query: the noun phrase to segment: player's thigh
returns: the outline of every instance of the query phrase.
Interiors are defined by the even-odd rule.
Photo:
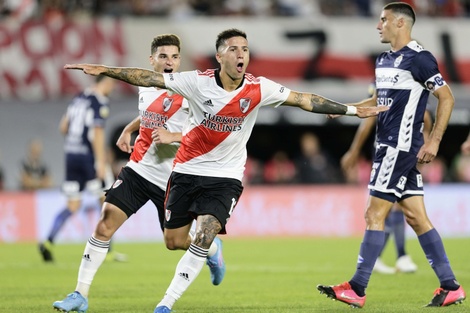
[[[407,222],[415,231],[419,235],[420,235],[432,229],[433,226],[427,214],[425,207],[424,200],[424,196],[418,195],[420,196],[413,196],[407,197],[400,201],[399,203],[403,210]]]
[[[219,221],[221,228],[220,233],[225,235],[226,231],[225,226],[229,220],[242,193],[243,187],[240,181],[232,178],[208,177],[204,177],[202,185],[203,192],[196,200],[193,206],[191,206],[190,211],[194,213],[198,218],[198,225],[199,223],[199,216],[204,216],[209,215],[214,217]]]
[[[181,227],[175,228],[164,228],[164,240],[167,248],[171,250],[181,249],[186,250],[191,242],[188,235],[192,224],[188,224]]]
[[[139,211],[141,207],[151,200],[153,195],[152,190],[160,190],[157,186],[153,185],[128,167],[124,167],[119,174],[116,180],[109,190],[106,191],[106,195],[105,202],[113,204],[125,213],[129,217]],[[161,191],[160,198],[164,195],[164,191]]]
[[[388,200],[373,196],[370,196],[369,198],[367,207],[365,213],[365,220],[367,225],[367,229],[372,230],[383,230],[386,217],[387,217],[393,205],[393,203]]]
[[[95,231],[95,236],[97,236],[97,239],[104,240],[109,240],[128,218],[127,214],[119,208],[113,204],[106,202],[104,202],[100,218],[96,226]],[[102,236],[107,238],[99,238]]]

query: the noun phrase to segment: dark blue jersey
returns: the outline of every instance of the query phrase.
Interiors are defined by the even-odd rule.
[[[67,108],[67,115],[69,123],[68,131],[66,135],[64,149],[66,154],[73,154],[88,155],[94,159],[92,144],[93,138],[93,131],[94,127],[104,127],[105,121],[109,114],[108,98],[94,93],[91,91],[87,90],[74,98]]]
[[[390,106],[389,110],[379,114],[377,122],[377,144],[391,146],[399,150],[417,154],[424,142],[422,131],[423,131],[424,117],[430,91],[434,91],[446,84],[439,71],[436,59],[429,51],[425,50],[415,41],[411,41],[408,45],[396,52],[388,51],[379,55],[376,61],[376,70],[377,104]]]

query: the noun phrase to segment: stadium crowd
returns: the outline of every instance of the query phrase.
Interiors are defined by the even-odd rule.
[[[316,16],[322,15],[327,16],[359,16],[370,17],[384,5],[393,1],[385,0],[378,1],[366,0],[259,0],[255,1],[247,0],[72,0],[68,1],[54,0],[0,0],[0,15],[23,19],[33,18],[50,19],[79,15],[98,16],[108,15],[115,16],[133,15],[138,16],[167,16],[184,19],[200,16]],[[407,0],[406,2],[412,5],[420,16],[443,17],[470,17],[470,0]]]

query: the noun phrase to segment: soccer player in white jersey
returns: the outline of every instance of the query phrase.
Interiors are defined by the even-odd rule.
[[[430,163],[436,156],[453,108],[454,100],[451,90],[439,71],[436,59],[430,52],[425,50],[411,38],[411,32],[415,19],[415,14],[411,6],[402,2],[388,3],[383,9],[377,26],[382,43],[389,43],[392,49],[379,55],[376,61],[376,92],[374,96],[354,105],[384,105],[390,107],[388,111],[380,113],[377,119],[376,150],[369,186],[370,194],[365,215],[366,229],[359,253],[356,271],[351,280],[335,286],[317,285],[318,290],[330,297],[354,307],[364,307],[366,299],[365,292],[375,263],[384,243],[384,222],[394,203],[398,202],[404,212],[407,222],[417,234],[420,244],[440,283],[431,301],[427,306],[445,306],[462,302],[466,296],[464,291],[457,281],[449,263],[441,238],[426,214],[422,177],[417,168],[417,163]],[[428,97],[431,92],[438,100],[435,122],[427,141],[423,140],[422,128]]]
[[[143,205],[151,200],[156,207],[161,227],[163,232],[164,205],[166,185],[171,172],[175,155],[180,145],[183,124],[188,115],[186,99],[176,93],[170,94],[167,90],[151,87],[139,87],[139,116],[127,125],[116,143],[120,149],[131,154],[129,162],[122,169],[112,187],[107,191],[101,217],[96,226],[93,234],[86,244],[79,270],[76,289],[63,300],[54,302],[53,307],[60,311],[65,312],[76,311],[85,313],[88,308],[88,295],[94,276],[105,259],[112,236],[129,217],[138,212]],[[154,38],[151,45],[150,63],[155,71],[169,73],[176,72],[179,68],[181,62],[179,37],[173,34],[164,34]],[[225,265],[222,255],[222,241],[217,237],[211,246],[206,262],[210,268],[212,282],[215,286],[220,284],[225,274]],[[192,239],[186,233],[186,239],[174,243],[170,248],[187,250]],[[139,130],[139,134],[132,149],[130,142],[132,133]]]
[[[55,218],[46,240],[39,244],[39,250],[45,262],[53,262],[52,246],[57,235],[70,217],[82,207],[82,192],[86,190],[96,197],[97,205],[100,205],[104,195],[103,190],[106,179],[106,162],[104,125],[109,115],[109,96],[116,82],[105,76],[98,76],[94,84],[73,98],[61,120],[59,126],[60,131],[65,137],[64,149],[65,155],[65,180],[62,186],[62,190],[67,199],[66,206]]]
[[[379,112],[387,110],[389,107],[363,107],[347,106],[315,94],[291,91],[286,87],[264,77],[256,77],[246,72],[250,57],[247,37],[244,32],[236,29],[229,29],[219,34],[216,41],[216,59],[220,65],[220,69],[174,73],[160,73],[137,68],[114,68],[101,65],[81,64],[66,65],[65,69],[80,69],[89,74],[95,75],[102,74],[137,85],[166,88],[188,99],[189,109],[189,117],[184,127],[181,146],[176,155],[173,171],[167,187],[167,198],[165,204],[165,244],[170,247],[186,239],[193,220],[196,219],[196,235],[189,248],[177,265],[175,275],[163,298],[157,305],[154,312],[159,313],[171,312],[171,308],[200,273],[211,244],[218,233],[226,234],[226,225],[235,208],[243,189],[241,181],[247,156],[246,147],[260,107],[270,105],[274,107],[286,105],[300,108],[308,112],[328,114],[353,115],[364,117],[376,116]]]

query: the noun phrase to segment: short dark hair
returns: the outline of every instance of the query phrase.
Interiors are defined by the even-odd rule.
[[[176,35],[172,34],[164,34],[158,36],[154,38],[151,44],[151,54],[153,55],[160,46],[175,46],[178,48],[178,52],[180,52],[181,46],[180,38]]]
[[[216,51],[218,51],[219,47],[223,45],[224,45],[225,41],[231,38],[236,37],[242,37],[246,39],[247,39],[247,37],[246,33],[240,30],[233,28],[232,29],[228,29],[218,34],[220,35],[217,36],[216,45]]]
[[[384,6],[383,10],[390,10],[394,13],[404,14],[412,19],[412,25],[414,24],[416,20],[416,16],[412,6],[407,3],[403,2],[391,2]]]

